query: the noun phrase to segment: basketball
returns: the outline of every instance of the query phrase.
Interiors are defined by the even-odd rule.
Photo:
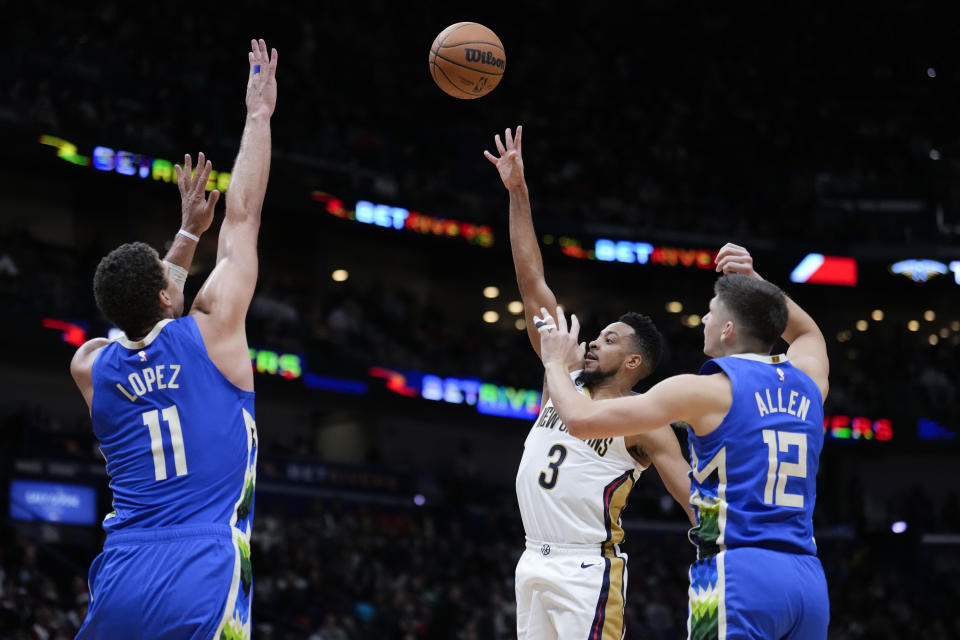
[[[472,22],[459,22],[444,29],[436,38],[431,47],[429,55],[429,66],[431,74],[437,86],[450,96],[461,99],[476,99],[489,93],[499,84],[504,72],[506,59],[503,45],[495,33],[483,25]]]

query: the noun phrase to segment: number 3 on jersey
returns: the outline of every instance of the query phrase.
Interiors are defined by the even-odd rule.
[[[162,434],[160,424],[161,411],[153,410],[142,414],[143,424],[149,428],[151,447],[155,470],[155,479],[158,481],[167,480],[166,462],[163,450]],[[177,407],[173,405],[162,410],[162,416],[169,428],[172,447],[174,454],[176,472],[177,476],[187,475],[187,467],[181,425]]]
[[[547,478],[546,471],[542,471],[539,475],[538,481],[541,487],[549,490],[555,488],[558,478],[559,468],[563,463],[567,455],[567,450],[562,444],[555,444],[550,449],[548,455],[551,459],[556,455],[556,460],[549,463],[548,468],[553,472],[548,480]]]
[[[806,478],[807,448],[807,434],[765,429],[762,432],[764,442],[768,445],[768,457],[769,465],[763,500],[765,504],[773,504],[780,506],[803,508],[804,504],[804,495],[788,493],[785,490],[789,477]],[[797,446],[797,462],[779,462],[778,452],[787,452],[791,446]],[[774,484],[776,484],[776,494],[774,497]]]

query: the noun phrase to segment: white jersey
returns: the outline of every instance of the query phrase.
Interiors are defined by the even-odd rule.
[[[547,400],[526,439],[516,481],[516,490],[525,533],[528,540],[561,544],[619,544],[623,539],[620,517],[630,491],[645,467],[641,466],[628,452],[623,437],[582,440],[570,435],[554,408],[552,400]],[[588,396],[582,385],[577,384],[577,390]],[[570,375],[576,381],[580,374],[578,370]]]

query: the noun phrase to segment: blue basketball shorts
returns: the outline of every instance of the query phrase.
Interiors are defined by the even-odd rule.
[[[725,549],[713,557],[695,562],[690,569],[688,640],[826,640],[829,620],[829,602],[825,575],[819,559],[814,555],[795,554],[751,547]]]
[[[95,558],[89,572],[90,603],[87,616],[77,636],[77,640],[200,640],[249,638],[252,590],[248,543],[240,531],[227,525],[173,526],[160,530],[136,531],[109,533],[102,553]]]

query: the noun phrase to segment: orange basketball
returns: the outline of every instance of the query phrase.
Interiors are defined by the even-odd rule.
[[[429,58],[430,72],[436,84],[447,94],[460,99],[473,99],[481,97],[492,91],[501,80],[505,67],[505,53],[501,42],[494,32],[481,24],[470,22],[460,22],[447,27],[436,38],[431,47]]]

